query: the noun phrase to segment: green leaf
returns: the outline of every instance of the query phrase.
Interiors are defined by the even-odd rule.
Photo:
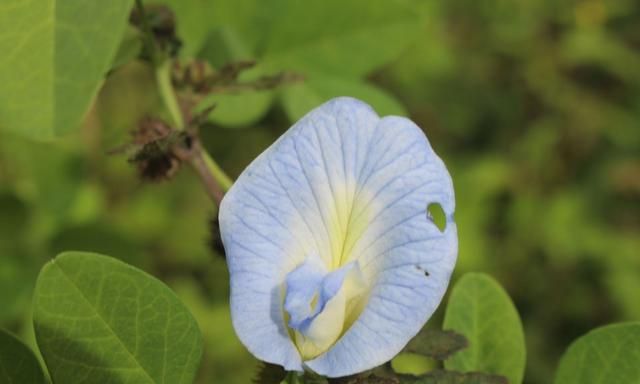
[[[468,346],[468,340],[462,335],[452,331],[445,331],[430,329],[423,329],[418,335],[411,340],[405,349],[406,351],[419,354],[430,357],[437,360],[444,360],[448,358],[452,355]]]
[[[143,47],[141,32],[136,28],[129,26],[125,31],[125,33],[120,43],[115,56],[111,64],[110,69],[113,70],[126,64],[138,57]]]
[[[508,295],[500,285],[494,279],[487,275],[478,273],[470,273],[463,276],[457,283],[453,289],[446,311],[443,328],[453,330],[466,336],[469,342],[469,348],[456,354],[445,362],[445,368],[464,372],[475,371],[490,373],[506,376],[511,384],[521,383],[523,377],[526,357],[524,336],[521,322],[517,311]]]
[[[403,384],[509,384],[506,378],[502,376],[475,372],[464,373],[453,371],[438,370],[418,377],[406,376],[401,376],[400,383]]]
[[[201,58],[209,62],[215,68],[220,68],[234,61],[249,61],[255,58],[240,36],[232,29],[227,27],[220,27],[212,30],[208,35],[198,55]]]
[[[248,46],[253,53],[257,41],[262,40],[267,32],[268,25],[261,21],[271,14],[273,8],[271,4],[267,4],[257,0],[223,0],[219,1],[201,0],[159,0],[158,2],[167,5],[174,11],[177,22],[177,34],[184,44],[179,54],[184,57],[192,57],[201,51],[211,31],[221,27],[233,29],[240,34],[244,45]]]
[[[246,127],[259,120],[267,112],[273,101],[273,91],[248,91],[235,94],[212,94],[203,100],[196,110],[203,110],[210,106],[215,105],[215,107],[208,117],[208,121],[227,127]]]
[[[45,384],[46,380],[39,362],[30,348],[17,338],[5,330],[0,329],[0,382],[7,384]]]
[[[282,102],[286,113],[291,121],[296,121],[312,109],[332,98],[340,96],[351,96],[362,100],[370,104],[380,116],[393,115],[407,115],[405,108],[392,96],[383,90],[360,80],[356,80],[318,74],[313,74],[304,82],[284,87],[282,93]]]
[[[140,384],[151,383],[192,383],[201,358],[202,348],[202,338],[195,320],[171,290],[161,282],[145,273],[113,258],[95,254],[79,252],[68,252],[59,255],[43,268],[37,282],[34,297],[34,322],[37,341],[54,382],[61,383],[87,382],[102,383],[106,382]]]
[[[626,384],[635,384],[640,383],[640,322],[634,322],[609,325],[595,329],[573,342],[561,359],[554,384],[603,384],[607,383]]]
[[[258,54],[275,67],[281,69],[306,71],[310,70],[350,77],[362,77],[398,56],[412,41],[406,37],[416,36],[421,21],[410,2],[399,0],[382,1],[358,0],[351,1],[331,0],[316,2],[281,0],[269,3],[269,24],[265,41]]]
[[[262,62],[268,62],[274,70],[313,70],[350,77],[362,77],[395,58],[413,42],[408,36],[415,37],[422,22],[412,3],[404,0],[374,1],[369,0],[306,2],[294,0],[275,0],[268,3],[255,0],[223,0],[214,2],[203,0],[161,0],[166,4],[170,5],[176,14],[178,22],[178,33],[185,43],[183,54],[188,56],[193,55],[201,49],[212,29],[223,27],[232,29],[247,48]]]
[[[274,92],[270,90],[246,90],[233,93],[212,93],[200,102],[195,111],[201,111],[215,104],[215,108],[209,116],[209,121],[227,127],[246,127],[254,123],[264,116],[271,106],[274,98]],[[233,62],[253,59],[249,49],[235,31],[229,28],[217,28],[210,33],[199,55],[217,68]],[[265,72],[263,68],[258,67],[246,71],[240,75],[240,82],[249,82],[269,73]]]
[[[78,127],[112,62],[126,26],[132,0],[115,0],[104,2],[77,0],[58,1],[54,0],[28,1],[18,0],[4,0],[0,6],[0,85],[0,128],[9,130],[34,138],[47,138],[66,133]]]

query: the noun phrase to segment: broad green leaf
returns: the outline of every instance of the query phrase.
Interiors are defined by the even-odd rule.
[[[452,331],[445,331],[430,329],[424,329],[413,339],[409,343],[405,349],[406,351],[415,353],[430,357],[439,360],[444,360],[448,358],[452,355],[468,346],[468,342],[466,338],[460,334]]]
[[[271,90],[248,90],[231,93],[213,93],[206,97],[198,106],[196,110],[202,110],[215,104],[215,109],[209,114],[209,121],[227,127],[245,127],[257,121],[264,116],[272,104],[275,93]],[[249,50],[238,35],[230,28],[220,28],[211,32],[200,54],[205,59],[217,68],[233,62],[248,60],[252,58]],[[240,75],[239,82],[248,82],[256,79],[263,75],[268,75],[263,68],[257,67],[245,72]]]
[[[476,371],[506,376],[511,384],[521,383],[523,377],[525,365],[525,344],[522,326],[518,313],[507,293],[494,279],[487,275],[478,273],[470,273],[463,276],[454,287],[446,311],[443,328],[452,330],[465,336],[469,342],[469,347],[445,361],[445,368],[465,372]]]
[[[192,383],[199,364],[202,351],[202,338],[195,320],[171,290],[158,280],[141,271],[110,257],[95,254],[78,252],[68,252],[59,255],[43,268],[37,282],[34,297],[34,322],[37,341],[54,382],[61,383],[73,383],[77,382],[137,384],[154,383]]]
[[[46,382],[41,366],[33,352],[21,341],[13,335],[0,328],[0,383],[7,384],[45,384]]]
[[[640,383],[640,322],[634,322],[609,325],[595,329],[575,341],[568,349],[561,359],[555,380],[555,384],[635,384]]]
[[[393,115],[407,115],[406,110],[395,98],[383,90],[363,81],[318,74],[313,74],[303,82],[286,86],[282,89],[282,102],[286,113],[291,121],[296,121],[312,109],[332,98],[340,96],[351,96],[362,100],[370,104],[380,116]]]
[[[273,91],[247,91],[245,92],[230,94],[212,94],[202,101],[198,108],[215,105],[215,107],[209,116],[209,121],[227,127],[242,127],[247,126],[257,121],[265,115],[272,103],[274,96]]]
[[[263,46],[259,48],[259,56],[276,67],[305,72],[311,70],[347,77],[362,77],[398,56],[412,42],[410,38],[416,36],[421,20],[410,3],[402,0],[383,1],[357,0],[353,1],[331,0],[319,2],[280,0],[262,6],[270,8],[271,21]]]
[[[253,53],[258,40],[263,39],[266,33],[267,21],[273,10],[272,5],[256,0],[222,0],[218,1],[204,0],[159,0],[158,2],[169,6],[175,14],[177,22],[177,34],[184,44],[180,51],[182,57],[193,57],[201,50],[211,31],[221,27],[230,28],[241,34],[242,41],[250,47]]]
[[[313,2],[293,0],[275,0],[267,3],[256,0],[224,0],[212,2],[205,0],[161,0],[166,4],[170,5],[176,14],[178,22],[178,33],[185,43],[183,54],[190,57],[201,49],[208,35],[213,29],[223,27],[233,29],[247,48],[261,61],[271,63],[273,70],[313,70],[350,77],[362,77],[392,60],[413,42],[412,38],[416,37],[422,21],[413,3],[402,0],[358,0],[345,2],[340,0]]]
[[[422,20],[406,0],[372,1],[361,0],[346,2],[335,0],[319,2],[302,2],[294,0],[277,0],[268,4],[254,0],[208,2],[201,0],[162,0],[173,8],[178,17],[178,32],[186,41],[187,56],[196,52],[218,67],[228,60],[255,58],[263,65],[264,75],[286,70],[302,74],[308,79],[305,84],[284,85],[284,107],[290,119],[295,121],[314,107],[335,96],[353,96],[368,102],[381,114],[407,115],[406,110],[394,98],[378,88],[356,80],[394,59],[412,43],[412,37],[416,36]],[[210,115],[213,122],[229,126],[245,126],[254,122],[264,115],[271,105],[271,92],[252,95],[245,94],[212,96],[206,103],[216,102],[219,108]]]
[[[227,27],[221,27],[212,30],[208,35],[198,55],[201,58],[207,61],[215,68],[220,68],[234,61],[248,61],[255,58],[249,48],[234,29]]]
[[[128,0],[95,1],[73,0],[5,0],[0,5],[0,85],[0,128],[34,138],[47,138],[63,134],[78,127],[112,62],[124,31],[132,1]]]

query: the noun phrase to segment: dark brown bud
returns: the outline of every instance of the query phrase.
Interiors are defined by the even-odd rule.
[[[135,153],[130,157],[129,162],[135,165],[142,180],[153,182],[157,182],[169,179],[176,174],[180,167],[181,163],[180,159],[174,155],[171,148],[175,138],[170,127],[161,120],[147,117],[141,120],[137,128],[133,133],[132,143],[137,149]]]
[[[144,7],[144,12],[142,12],[135,6],[130,16],[130,24],[144,32],[144,23],[146,22],[152,34],[158,48],[172,57],[176,56],[182,44],[176,33],[176,20],[173,11],[168,7],[164,5],[154,4],[146,4]]]
[[[146,181],[157,182],[167,180],[174,176],[180,168],[181,161],[172,155],[172,154],[162,150],[156,141],[143,146],[129,161],[136,165],[140,178]]]

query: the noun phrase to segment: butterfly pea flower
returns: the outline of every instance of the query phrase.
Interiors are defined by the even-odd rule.
[[[233,326],[242,343],[258,358],[291,371],[311,370],[326,377],[340,377],[364,371],[391,360],[423,326],[439,304],[447,287],[457,256],[457,230],[453,218],[455,201],[451,178],[442,160],[435,154],[422,130],[407,118],[392,116],[380,118],[367,104],[352,98],[341,97],[331,100],[312,111],[296,123],[247,167],[223,199],[219,213],[220,229],[230,271],[231,289],[230,303]],[[446,218],[444,229],[438,227],[428,212],[430,204],[439,204]]]

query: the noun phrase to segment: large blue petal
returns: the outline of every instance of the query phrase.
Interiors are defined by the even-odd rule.
[[[220,211],[220,224],[231,275],[231,306],[233,323],[239,337],[252,353],[262,360],[299,370],[305,365],[318,373],[333,377],[356,373],[388,361],[417,333],[436,308],[446,289],[457,255],[457,232],[453,221],[454,199],[451,179],[444,165],[431,148],[423,132],[409,120],[397,117],[379,118],[366,104],[350,98],[338,98],[322,105],[297,123],[247,168],[224,198]],[[285,277],[313,254],[320,256],[329,272],[357,260],[369,288],[358,317],[329,350],[312,360],[303,362],[289,334],[283,310]],[[431,203],[440,203],[446,215],[447,225],[443,232],[427,217],[426,208]]]

